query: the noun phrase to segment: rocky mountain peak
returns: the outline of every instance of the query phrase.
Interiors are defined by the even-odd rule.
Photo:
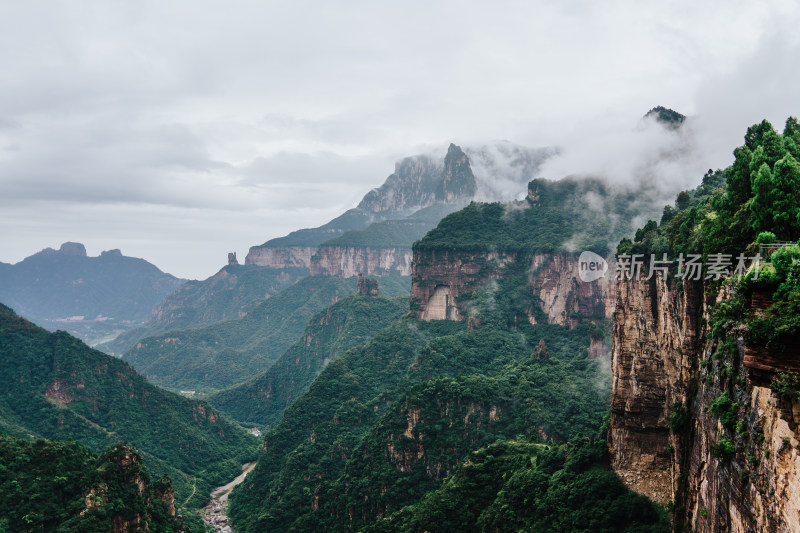
[[[477,189],[475,177],[470,166],[470,162],[468,157],[459,146],[451,143],[445,158],[442,179],[438,188],[436,196],[437,200],[447,202],[453,202],[459,199],[473,197]]]
[[[64,242],[59,249],[59,252],[68,255],[80,256],[85,257],[87,256],[86,248],[83,244],[74,242]]]

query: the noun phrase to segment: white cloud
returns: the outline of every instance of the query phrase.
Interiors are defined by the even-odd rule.
[[[0,5],[0,215],[7,230],[0,234],[0,261],[13,261],[64,240],[82,240],[90,246],[134,252],[183,276],[205,277],[216,270],[233,244],[242,256],[248,247],[296,228],[318,225],[351,206],[392,172],[395,159],[450,142],[477,147],[492,139],[508,139],[527,146],[563,145],[563,157],[546,168],[548,175],[603,170],[618,177],[636,175],[637,165],[676,143],[659,132],[633,132],[636,119],[654,105],[665,105],[693,116],[692,157],[651,165],[651,171],[693,185],[707,168],[725,165],[747,126],[765,116],[779,124],[792,113],[800,83],[797,73],[799,7],[792,1],[701,3],[684,1],[656,4],[630,1],[502,2],[311,3],[180,1],[50,3],[35,1]],[[155,224],[167,231],[136,231]],[[503,191],[515,184],[494,184]]]

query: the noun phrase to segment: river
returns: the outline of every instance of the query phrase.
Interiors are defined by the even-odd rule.
[[[202,510],[202,521],[216,533],[233,533],[233,528],[229,525],[227,514],[228,498],[233,489],[238,485],[243,482],[248,473],[253,469],[256,463],[252,462],[242,466],[242,473],[233,480],[225,485],[216,488],[211,492],[212,501]]]

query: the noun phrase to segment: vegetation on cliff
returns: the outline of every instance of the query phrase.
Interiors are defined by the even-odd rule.
[[[394,220],[388,220],[371,224],[366,229],[349,231],[336,238],[324,242],[322,246],[340,246],[384,248],[411,248],[412,244],[426,235],[442,218],[456,210],[464,204],[438,204],[421,209],[406,218]]]
[[[30,442],[0,435],[0,494],[4,503],[0,511],[0,532],[41,531],[86,532],[101,532],[131,530],[136,527],[156,533],[178,532],[182,526],[176,521],[172,487],[168,477],[152,484],[138,452],[124,445],[114,445],[98,456],[75,442],[63,442],[40,439]]]
[[[671,260],[696,254],[704,268],[697,280],[667,285],[682,291],[692,286],[695,300],[684,304],[707,313],[694,353],[687,354],[691,369],[674,387],[685,391],[670,406],[669,427],[673,434],[668,454],[674,454],[675,468],[679,482],[672,507],[676,523],[690,530],[701,520],[709,524],[727,523],[732,527],[778,530],[795,529],[796,519],[784,510],[798,488],[785,474],[797,457],[792,449],[797,427],[794,415],[800,402],[797,373],[800,368],[796,355],[800,330],[800,247],[795,242],[800,236],[800,128],[795,118],[789,118],[781,135],[766,120],[747,129],[744,145],[734,149],[735,162],[723,171],[708,171],[699,189],[679,193],[674,206],[666,207],[660,222],[651,221],[618,247],[618,254],[642,254],[645,274],[652,253],[659,260],[664,253]],[[714,494],[692,489],[701,485],[717,486]],[[699,472],[694,469],[698,463],[707,464]],[[679,275],[673,266],[670,277]]]
[[[408,506],[365,528],[365,533],[416,532],[446,533],[457,531],[466,533],[487,531],[506,532],[520,531],[593,533],[608,532],[667,533],[671,528],[662,511],[646,498],[627,490],[617,476],[608,469],[608,453],[603,439],[576,436],[563,445],[548,445],[517,439],[496,442],[473,452],[438,489],[425,495],[417,504]]]
[[[727,276],[740,283],[733,302],[728,302],[717,311],[719,318],[715,335],[720,334],[723,320],[729,326],[733,325],[732,306],[738,306],[738,322],[744,326],[747,340],[781,349],[800,333],[800,247],[792,244],[800,237],[800,126],[795,118],[788,118],[783,134],[777,133],[767,120],[748,128],[744,145],[734,150],[735,162],[725,171],[707,172],[699,189],[680,193],[674,205],[665,208],[660,224],[651,221],[637,232],[634,241],[623,240],[616,251],[620,254],[642,254],[647,261],[652,253],[659,259],[665,253],[672,259],[680,255],[700,254],[705,265],[716,259],[727,260],[727,275],[712,280],[717,287]],[[753,293],[762,293],[769,305],[765,316],[744,315],[741,298],[751,300]],[[736,271],[740,254],[747,258],[744,270]],[[756,268],[749,259],[759,254],[763,262]]]
[[[514,251],[527,253],[564,251],[568,242],[570,249],[590,249],[604,256],[623,237],[633,233],[632,220],[646,209],[633,193],[616,191],[600,180],[567,178],[557,181],[540,178],[530,182],[527,199],[513,203],[471,203],[463,209],[444,218],[439,225],[414,245],[414,250],[463,251]]]
[[[499,439],[563,440],[576,431],[596,432],[608,404],[609,384],[598,371],[598,362],[587,359],[590,332],[588,324],[575,329],[545,324],[531,325],[526,321],[511,328],[512,316],[524,315],[528,300],[515,300],[516,291],[503,287],[505,280],[499,280],[500,288],[486,297],[483,326],[469,331],[463,322],[420,322],[406,316],[372,338],[366,345],[351,349],[328,365],[299,399],[284,412],[281,422],[265,435],[264,449],[253,472],[234,494],[230,514],[241,531],[356,530],[408,505],[414,505],[428,492],[436,489],[472,452]]]
[[[204,403],[181,397],[151,385],[124,362],[92,349],[64,332],[50,333],[17,316],[7,307],[0,305],[0,427],[5,434],[21,438],[74,439],[96,453],[123,440],[141,450],[145,463],[154,475],[169,474],[174,483],[178,501],[195,508],[203,504],[212,487],[224,483],[239,473],[241,464],[254,454],[255,440]]]

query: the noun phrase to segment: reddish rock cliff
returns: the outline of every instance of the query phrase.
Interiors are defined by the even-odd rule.
[[[795,432],[800,421],[800,403],[780,397],[764,384],[770,382],[766,374],[777,358],[746,349],[740,337],[737,348],[724,350],[708,336],[706,322],[716,301],[729,297],[726,291],[709,300],[700,284],[679,284],[658,280],[619,281],[613,340],[613,381],[609,443],[613,467],[629,487],[673,509],[674,531],[720,532],[727,531],[800,531],[800,456]],[[730,413],[725,420],[720,412]]]
[[[406,276],[411,275],[411,265],[412,251],[407,248],[381,248],[362,246],[345,246],[323,245],[317,251],[310,261],[310,267],[311,275],[332,275],[346,277],[356,276],[360,273],[370,276],[377,276],[393,274]]]
[[[471,292],[491,279],[503,277],[509,269],[524,266],[532,293],[537,297],[548,322],[573,327],[583,318],[592,318],[602,321],[611,318],[616,287],[607,277],[588,283],[579,281],[577,256],[573,254],[552,254],[540,253],[522,257],[515,253],[479,252],[418,251],[414,255],[413,268],[411,308],[419,319],[429,320],[440,319],[460,320],[468,315],[469,299]],[[531,308],[528,318],[532,323],[536,322],[536,312]],[[594,355],[600,355],[602,342],[594,347]]]
[[[418,251],[413,254],[412,273],[411,309],[420,320],[462,320],[466,315],[470,300],[461,297],[468,294],[489,280],[503,275],[508,265],[516,261],[516,254],[474,252]]]

